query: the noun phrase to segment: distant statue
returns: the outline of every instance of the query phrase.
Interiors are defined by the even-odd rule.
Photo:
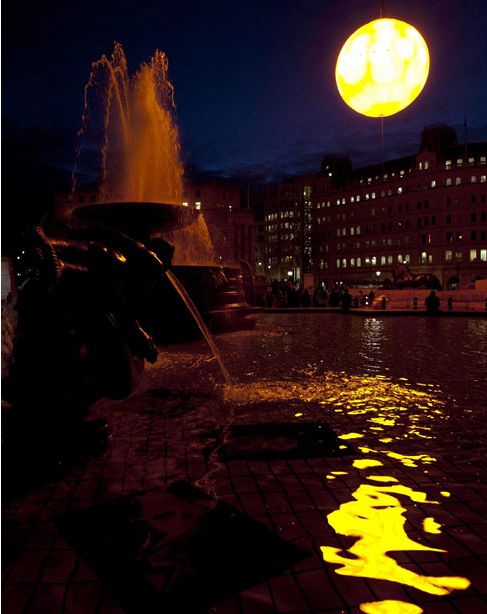
[[[396,264],[393,269],[393,287],[398,288],[424,288],[441,290],[442,288],[441,284],[437,277],[430,273],[416,274],[412,273],[406,264]]]

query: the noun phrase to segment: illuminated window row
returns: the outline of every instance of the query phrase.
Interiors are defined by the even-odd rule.
[[[379,262],[378,258],[375,256],[370,257],[344,258],[336,258],[336,268],[347,268],[347,266],[352,268],[371,267],[377,266]],[[380,256],[380,265],[390,265],[394,264],[394,255]],[[410,254],[399,254],[396,258],[397,263],[410,264]]]
[[[479,158],[479,162],[481,165],[485,165],[487,160],[487,156],[480,156]],[[447,169],[451,169],[452,167],[452,160],[446,160],[445,163],[445,168]],[[458,167],[463,165],[463,158],[459,158],[457,159],[456,160],[456,166],[459,166]],[[468,160],[468,164],[471,165],[475,164],[475,158],[473,157],[469,157]]]
[[[349,234],[352,236],[361,234],[361,228],[362,227],[358,226],[356,228],[351,226],[348,230]],[[337,237],[338,236],[346,236],[347,234],[347,228],[338,228],[336,232]]]

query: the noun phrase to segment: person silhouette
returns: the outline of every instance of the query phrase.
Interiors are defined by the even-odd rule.
[[[426,296],[425,303],[426,309],[429,314],[436,314],[439,312],[440,300],[436,294],[436,293],[433,289],[427,297]]]

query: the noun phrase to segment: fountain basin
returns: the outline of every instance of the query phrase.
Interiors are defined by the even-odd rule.
[[[104,228],[121,232],[141,241],[164,231],[170,231],[187,226],[196,220],[200,213],[194,209],[180,205],[174,204],[150,202],[113,202],[109,203],[96,203],[79,207],[72,211],[72,223],[79,227]]]
[[[249,304],[243,285],[241,268],[237,265],[230,267],[222,267],[218,265],[176,265],[171,269],[190,295],[209,330],[213,333],[217,333],[254,328],[257,315],[262,309]],[[163,343],[199,338],[199,332],[187,310],[182,308],[181,301],[168,281],[164,279],[155,291],[151,312],[148,316],[148,327],[154,334],[156,340]],[[167,327],[167,319],[173,324]],[[164,312],[164,318],[160,317]]]

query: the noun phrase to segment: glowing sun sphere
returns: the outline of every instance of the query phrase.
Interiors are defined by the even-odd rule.
[[[428,48],[421,34],[412,26],[400,20],[381,18],[368,23],[358,29],[347,39],[338,56],[335,73],[338,90],[346,104],[359,113],[371,117],[383,117],[392,115],[407,107],[419,95],[427,80],[429,69],[429,55]]]

